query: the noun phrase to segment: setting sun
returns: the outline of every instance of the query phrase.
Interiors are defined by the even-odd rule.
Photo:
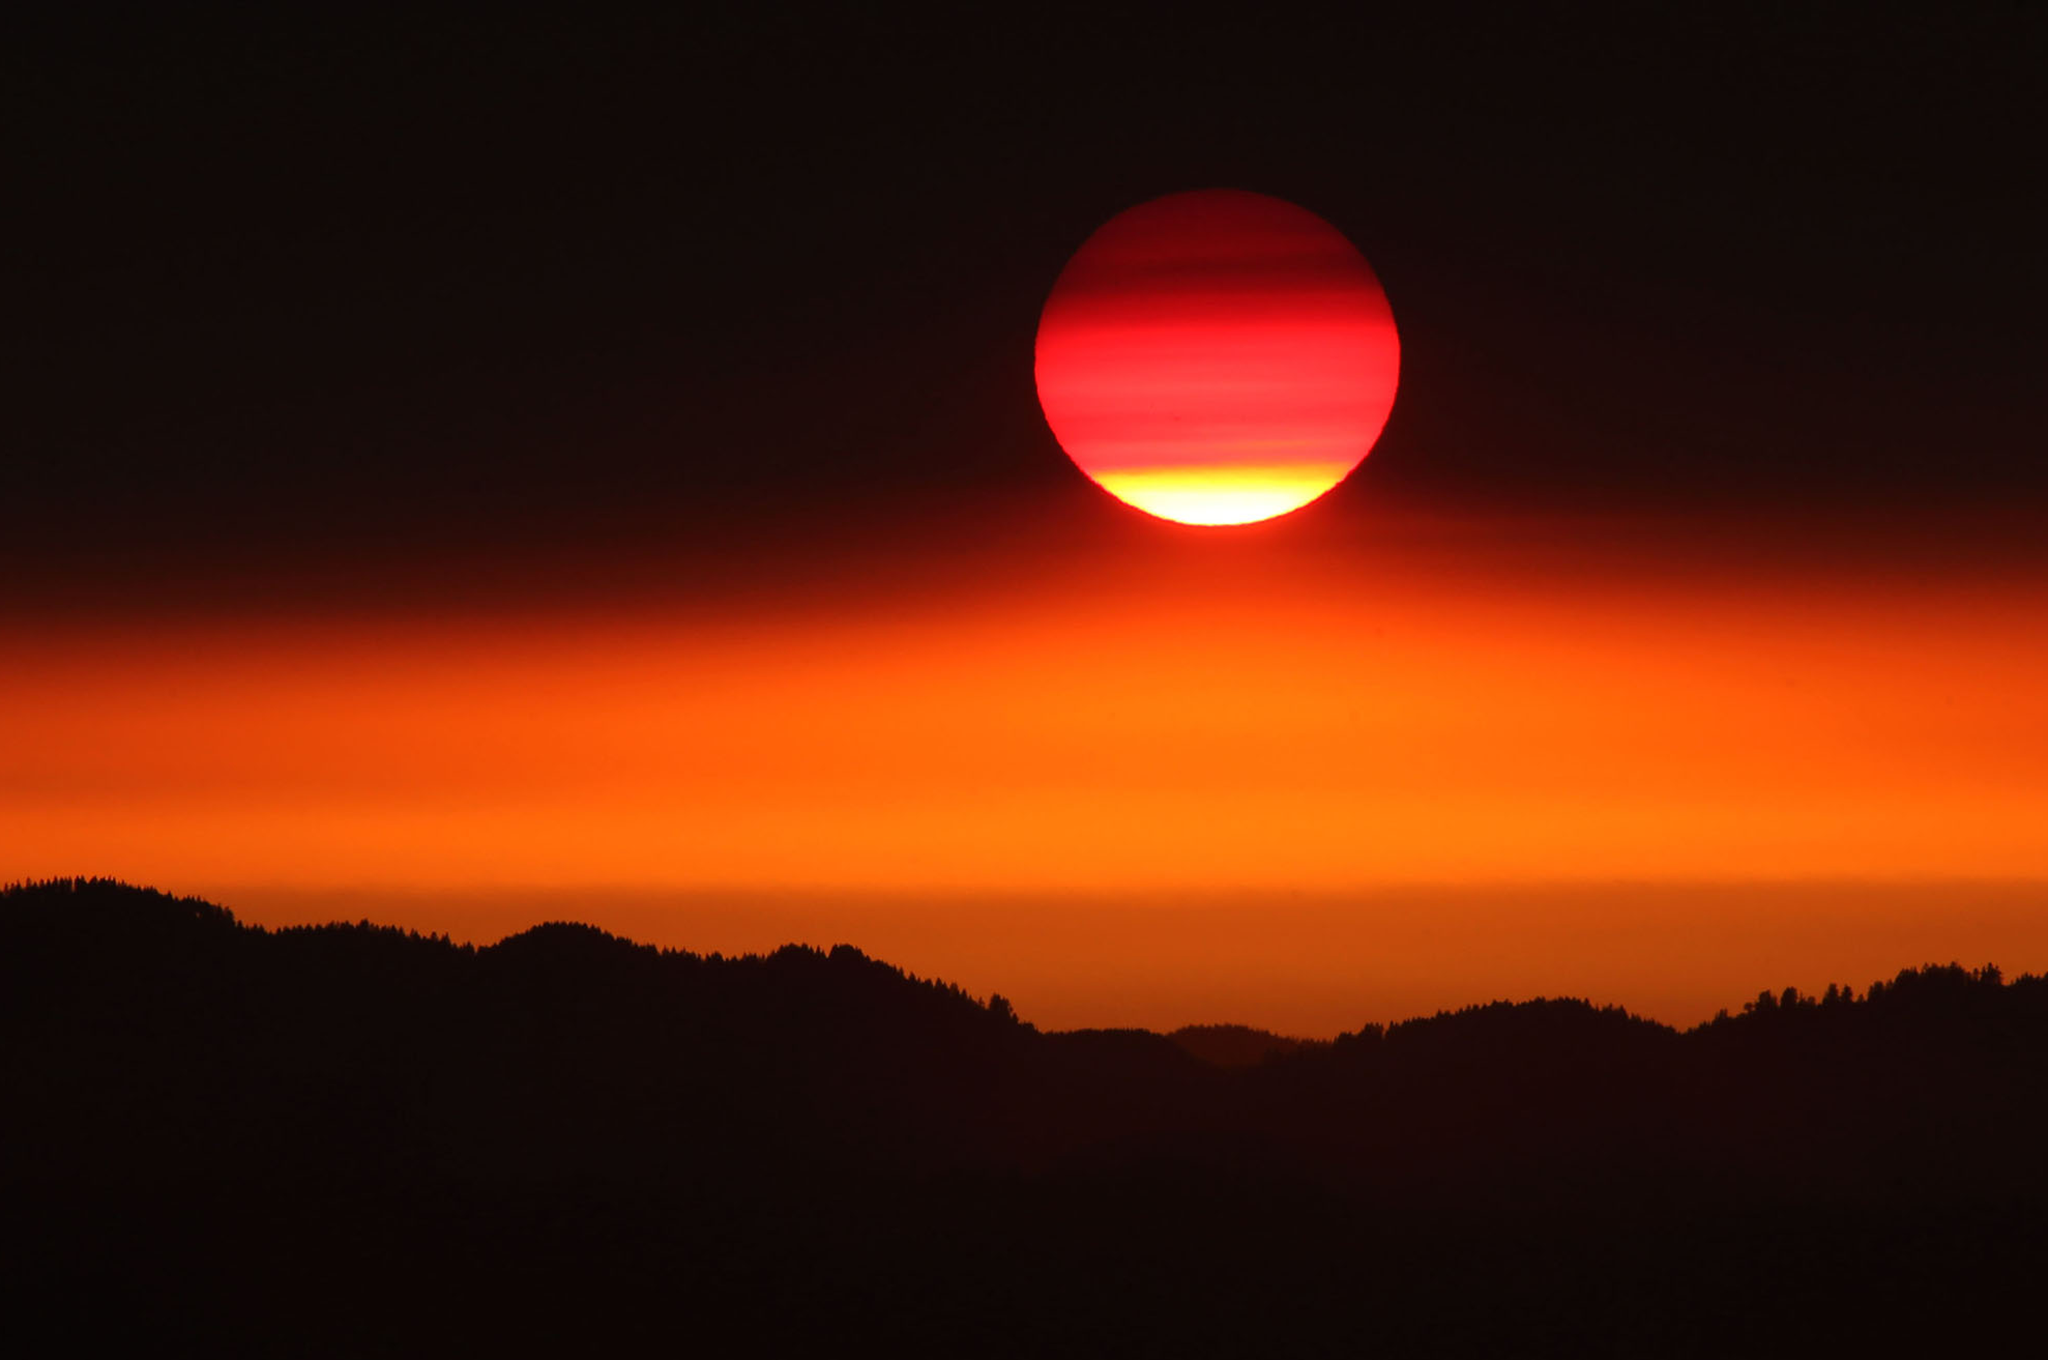
[[[1386,296],[1369,265],[1337,229],[1302,208],[1259,194],[1202,190],[1160,198],[1120,214],[1092,235],[1063,271],[1044,310],[1037,338],[1036,379],[1046,418],[1064,450],[1098,484],[1125,503],[1162,518],[1198,525],[1246,524],[1296,510],[1330,490],[1366,456],[1388,418],[1398,378],[1399,342]]]

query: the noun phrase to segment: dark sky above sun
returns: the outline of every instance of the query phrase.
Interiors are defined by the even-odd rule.
[[[189,577],[191,599],[300,573],[374,592],[460,574],[393,565],[434,559],[505,564],[717,543],[716,558],[802,556],[832,520],[887,521],[889,541],[1012,502],[1096,505],[1040,418],[1029,363],[1038,310],[1066,258],[1110,215],[1159,193],[1218,185],[1297,201],[1343,229],[1379,271],[1403,333],[1402,393],[1378,450],[1326,514],[1394,496],[1448,507],[1745,506],[1824,518],[1848,507],[2005,506],[2041,496],[2042,228],[2031,166],[2041,20],[2012,5],[1911,17],[1554,16],[1406,7],[1307,23],[1102,14],[920,22],[696,15],[614,26],[576,16],[481,27],[271,18],[214,28],[169,19],[76,20],[8,44],[16,356],[3,464],[12,603],[117,602]]]

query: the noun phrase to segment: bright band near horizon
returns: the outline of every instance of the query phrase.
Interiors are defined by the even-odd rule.
[[[1169,195],[1131,208],[1097,229],[1063,270],[1044,308],[1036,342],[1036,382],[1045,417],[1063,449],[1090,478],[1123,502],[1161,518],[1197,525],[1243,525],[1299,509],[1336,486],[1369,452],[1391,413],[1399,372],[1399,340],[1385,292],[1365,260],[1339,230],[1303,208],[1254,192],[1210,190]]]

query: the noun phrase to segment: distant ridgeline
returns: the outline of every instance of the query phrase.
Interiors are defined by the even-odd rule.
[[[686,1334],[724,1346],[818,1344],[860,1329],[913,1349],[1236,1349],[1347,1338],[1421,1352],[1519,1348],[1533,1335],[1662,1355],[1905,1334],[1967,1303],[1987,1318],[2029,1296],[2048,1257],[2048,980],[1952,966],[1909,970],[1863,994],[1769,995],[1687,1032],[1577,1000],[1499,1002],[1307,1044],[1236,1027],[1042,1034],[1009,1011],[839,947],[734,959],[655,950],[582,925],[546,924],[484,949],[364,923],[265,932],[210,904],[101,880],[65,880],[0,891],[0,1186],[11,1209],[2,1315],[29,1318],[84,1290],[102,1302],[73,1325],[348,1352],[544,1336],[670,1336],[678,1308],[701,1309]]]

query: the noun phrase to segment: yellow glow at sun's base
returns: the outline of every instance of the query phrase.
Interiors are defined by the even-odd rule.
[[[1153,515],[1186,524],[1206,526],[1240,525],[1260,521],[1301,508],[1333,488],[1350,470],[1347,464],[1334,463],[1289,465],[1209,465],[1099,470],[1091,474],[1096,482],[1121,501]]]

